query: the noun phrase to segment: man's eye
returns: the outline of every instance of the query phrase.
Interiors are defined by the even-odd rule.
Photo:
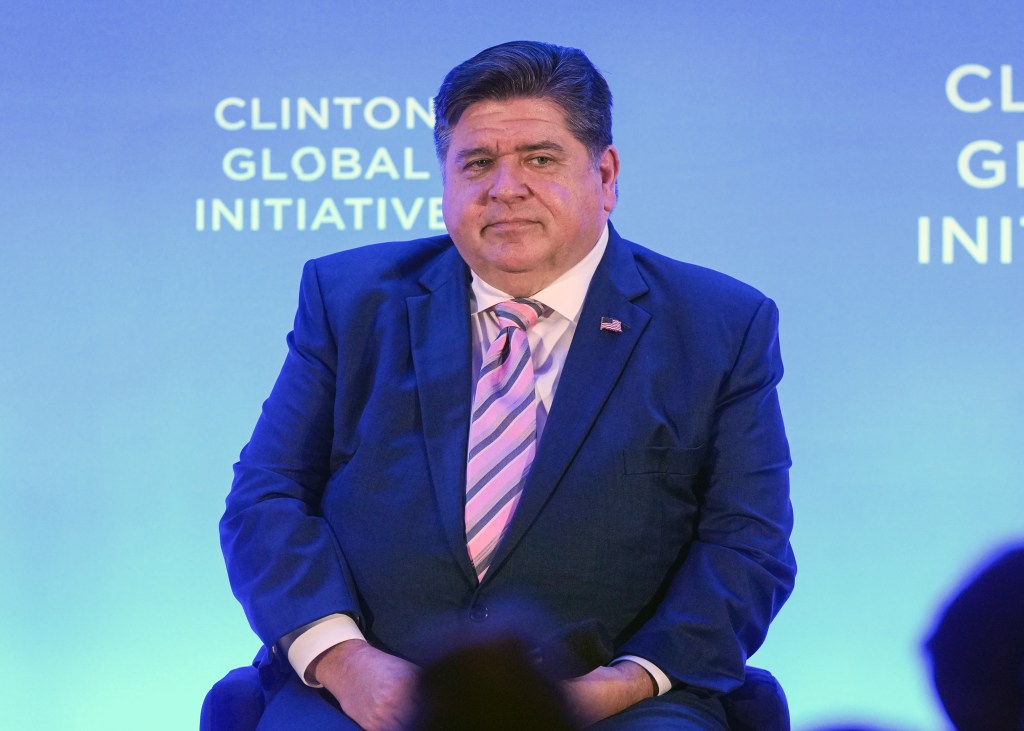
[[[485,159],[477,159],[469,161],[466,165],[466,169],[471,170],[480,170],[486,168],[489,164],[491,160]]]
[[[551,157],[542,155],[532,158],[534,164],[541,166],[545,166],[554,161]]]

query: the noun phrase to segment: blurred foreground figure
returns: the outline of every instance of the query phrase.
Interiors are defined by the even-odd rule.
[[[578,727],[572,722],[556,685],[535,665],[524,642],[509,638],[460,648],[423,668],[420,678],[417,717],[411,725],[412,731],[519,731],[577,731]]]
[[[1007,551],[985,568],[956,595],[943,612],[927,645],[931,658],[935,688],[951,721],[959,731],[1024,731],[1024,546]]]

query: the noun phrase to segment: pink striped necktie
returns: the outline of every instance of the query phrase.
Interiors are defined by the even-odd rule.
[[[526,330],[535,324],[544,307],[539,302],[523,298],[517,298],[494,306],[499,322],[500,332],[483,357],[475,392],[468,448],[466,511],[465,515],[467,546],[479,579],[484,577],[503,534],[516,508],[536,451],[536,398],[534,369]]]

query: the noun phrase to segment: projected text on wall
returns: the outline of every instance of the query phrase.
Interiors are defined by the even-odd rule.
[[[385,231],[391,228],[407,231],[419,226],[432,231],[444,231],[440,199],[433,181],[436,165],[429,143],[434,118],[432,101],[414,98],[340,96],[312,98],[284,97],[269,103],[260,98],[225,97],[218,101],[212,113],[217,127],[226,133],[245,136],[250,143],[233,146],[224,153],[220,166],[225,179],[240,187],[239,195],[195,199],[195,227],[197,231]],[[281,145],[282,141],[324,132],[334,141],[340,136],[351,144],[309,145]],[[326,184],[333,186],[326,194],[316,195],[305,192]]]
[[[1024,246],[1024,217],[1016,214],[978,215],[969,221],[949,215],[939,217],[923,216],[918,217],[918,263],[929,264],[936,258],[944,264],[951,264],[958,259],[983,264],[991,262],[1005,265],[1013,263],[1014,247]],[[980,64],[964,64],[957,67],[946,77],[945,91],[947,100],[957,111],[968,114],[994,113],[1009,114],[1024,112],[1024,98],[1015,97],[1013,65],[1001,65],[997,71]],[[956,159],[956,167],[960,180],[969,187],[980,190],[993,190],[1011,186],[1024,190],[1024,140],[1009,142],[990,139],[977,139],[963,146]]]

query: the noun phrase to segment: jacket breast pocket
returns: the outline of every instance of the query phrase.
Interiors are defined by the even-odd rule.
[[[705,476],[704,463],[708,449],[703,445],[693,448],[653,447],[625,450],[621,453],[622,471],[619,480],[622,498],[634,511],[645,516],[642,524],[638,523],[635,531],[643,538],[643,548],[661,568],[674,563],[694,537]]]
[[[624,450],[622,454],[623,460],[623,472],[627,475],[667,475],[679,477],[693,477],[700,473],[707,448],[702,445],[694,448],[685,448],[653,447],[641,449]]]

